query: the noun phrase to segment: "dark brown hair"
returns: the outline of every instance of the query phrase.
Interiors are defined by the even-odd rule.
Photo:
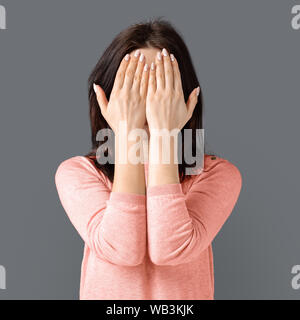
[[[108,178],[112,183],[114,175],[114,164],[100,164],[96,158],[96,152],[99,146],[106,141],[96,141],[97,132],[101,129],[107,128],[111,129],[101,113],[93,88],[93,83],[100,85],[104,91],[108,100],[114,83],[115,76],[121,61],[125,54],[129,53],[139,48],[156,48],[161,50],[165,48],[176,57],[181,74],[182,86],[186,102],[192,90],[201,84],[199,84],[189,52],[181,36],[169,22],[160,18],[155,18],[147,21],[134,24],[119,33],[105,51],[89,76],[88,84],[90,113],[92,150],[84,156],[91,158],[94,162],[96,167],[100,169]],[[194,155],[196,148],[196,129],[203,129],[203,105],[202,90],[200,90],[198,101],[191,118],[186,124],[182,130],[189,128],[192,129],[192,146]],[[182,156],[182,164],[178,164],[181,183],[188,175],[185,174],[185,168],[194,166],[186,163]],[[184,142],[182,142],[182,152],[184,147]],[[113,152],[111,149],[106,152]]]

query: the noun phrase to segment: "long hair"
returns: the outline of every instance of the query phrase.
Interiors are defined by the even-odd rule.
[[[89,99],[92,147],[90,152],[84,155],[93,160],[96,167],[100,169],[108,178],[112,183],[114,175],[114,163],[100,164],[96,158],[96,152],[100,145],[107,141],[96,141],[97,132],[101,129],[111,129],[107,122],[101,113],[93,87],[93,83],[100,85],[104,91],[108,100],[113,87],[115,77],[121,61],[125,55],[139,48],[156,48],[161,50],[165,47],[169,52],[174,54],[178,62],[181,76],[183,93],[186,102],[193,89],[200,85],[188,50],[179,32],[175,30],[171,23],[160,18],[156,18],[147,21],[134,24],[122,31],[117,35],[106,49],[91,73],[88,80],[88,93]],[[197,104],[190,119],[182,129],[182,137],[184,129],[192,129],[192,149],[194,154],[196,147],[196,129],[203,129],[203,100],[201,86]],[[179,175],[181,183],[187,177],[186,172],[186,167],[193,167],[193,165],[186,163],[183,156],[181,163],[178,164]],[[178,150],[183,153],[184,143],[182,140],[182,150]],[[114,152],[111,150],[107,150],[106,154]]]

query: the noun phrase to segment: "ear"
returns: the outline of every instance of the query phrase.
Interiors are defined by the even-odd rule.
[[[108,101],[106,97],[106,95],[103,89],[98,85],[97,86],[94,82],[93,87],[96,94],[97,99],[101,112],[104,117],[105,114],[107,109]]]
[[[190,119],[193,113],[195,107],[198,101],[198,97],[200,92],[200,87],[196,87],[191,93],[189,97],[187,102],[188,120]]]

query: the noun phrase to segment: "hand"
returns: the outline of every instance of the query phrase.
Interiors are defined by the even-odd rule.
[[[154,70],[152,69],[153,65],[152,63],[149,77],[148,90],[146,101],[146,116],[149,128],[150,134],[152,129],[165,129],[171,130],[176,128],[181,130],[190,118],[197,103],[200,88],[198,87],[192,91],[186,104],[185,103],[181,80],[180,72],[177,61],[173,55],[169,55],[166,49],[162,49],[162,53],[158,52],[155,62]]]
[[[144,128],[146,120],[145,110],[146,106],[146,100],[148,81],[148,67],[145,63],[145,58],[143,54],[140,55],[140,50],[136,50],[134,55],[126,55],[121,62],[118,70],[115,79],[109,102],[108,103],[104,90],[98,85],[94,84],[94,88],[97,98],[97,100],[103,116],[116,135],[118,133],[120,120],[126,122],[128,133],[133,129],[140,128]]]

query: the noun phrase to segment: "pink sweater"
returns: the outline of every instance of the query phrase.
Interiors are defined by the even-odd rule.
[[[201,173],[182,183],[147,187],[147,195],[112,192],[112,184],[100,170],[96,168],[91,160],[82,156],[75,156],[65,160],[58,166],[55,176],[55,181],[61,203],[70,220],[85,243],[81,272],[80,291],[80,299],[107,300],[180,300],[214,300],[214,281],[212,248],[211,243],[232,211],[239,196],[242,184],[242,177],[237,167],[225,159],[204,155],[204,169]]]

